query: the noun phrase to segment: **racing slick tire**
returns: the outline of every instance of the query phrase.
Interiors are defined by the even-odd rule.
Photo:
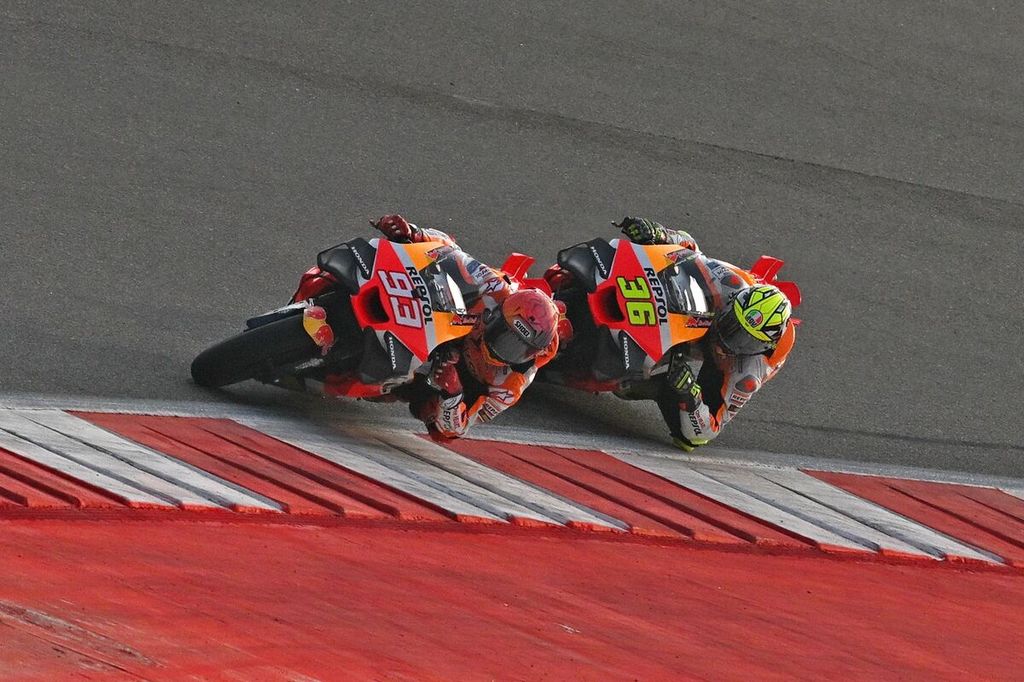
[[[294,315],[251,329],[217,344],[201,352],[191,364],[191,376],[198,386],[217,388],[249,379],[261,379],[273,374],[276,369],[296,364],[319,355],[319,348],[303,328],[303,315]]]

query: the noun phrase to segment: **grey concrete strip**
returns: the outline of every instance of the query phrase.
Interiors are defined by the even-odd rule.
[[[408,432],[407,431],[363,431],[361,435],[368,439],[375,437],[394,447],[522,506],[533,510],[539,514],[563,524],[575,522],[627,531],[630,527],[625,522],[608,516],[480,463]]]
[[[457,516],[474,517],[503,522],[506,516],[499,510],[458,489],[440,484],[429,476],[423,476],[402,467],[416,459],[383,444],[359,443],[340,435],[325,433],[321,430],[291,422],[261,419],[238,419],[241,423],[266,434],[420,499]]]
[[[910,545],[930,555],[942,558],[956,557],[990,561],[997,558],[989,553],[947,536],[917,522],[797,470],[758,469],[757,474],[795,493],[811,499],[837,512],[860,522],[882,534],[881,546],[898,551],[906,551],[905,545]]]
[[[786,510],[763,501],[743,491],[719,481],[694,469],[683,462],[632,454],[616,454],[620,459],[640,468],[670,480],[682,486],[777,527],[826,546],[832,546],[854,551],[875,552],[875,546],[862,540],[854,540],[843,536],[831,529],[811,522]]]
[[[48,444],[50,437],[42,427],[17,415],[10,410],[0,409],[0,446],[23,457],[53,470],[58,471],[97,488],[108,491],[129,502],[141,504],[171,507],[173,499],[149,489],[137,483],[133,474],[127,467],[114,465],[114,471],[98,464],[95,450],[90,453],[87,448],[75,448],[75,454],[70,454],[51,448]],[[113,462],[104,462],[109,466]]]
[[[171,483],[191,493],[189,497],[180,500],[191,505],[223,507],[240,506],[270,511],[282,511],[282,507],[274,501],[187,463],[124,438],[92,423],[62,411],[32,411],[18,413],[44,427],[53,430]]]

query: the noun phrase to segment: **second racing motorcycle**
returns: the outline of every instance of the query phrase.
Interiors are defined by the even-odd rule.
[[[555,287],[554,298],[565,304],[567,317],[574,329],[572,340],[564,345],[557,357],[542,370],[540,379],[593,392],[618,391],[626,388],[642,393],[644,383],[668,370],[669,350],[677,346],[698,341],[707,333],[715,317],[715,309],[706,285],[704,257],[698,252],[676,245],[640,245],[625,239],[608,240],[597,238],[562,250],[557,257],[558,267],[570,274],[567,285]],[[763,283],[777,285],[796,307],[800,301],[800,292],[796,284],[774,279],[785,261],[763,255],[748,271],[736,268],[736,274],[750,284]]]

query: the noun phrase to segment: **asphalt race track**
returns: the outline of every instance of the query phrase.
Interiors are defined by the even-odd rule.
[[[492,262],[517,249],[549,262],[560,247],[598,235],[613,236],[610,220],[637,213],[692,232],[708,253],[745,265],[764,252],[787,259],[784,273],[804,289],[803,326],[789,366],[719,439],[720,446],[1011,475],[1024,475],[1024,363],[1019,340],[1024,321],[1018,270],[1024,221],[1024,7],[1015,2],[818,3],[656,2],[546,3],[152,2],[0,2],[0,311],[0,393],[274,404],[286,411],[338,419],[369,408],[278,393],[255,385],[211,393],[191,385],[187,364],[200,349],[236,330],[246,316],[283,303],[317,250],[367,231],[366,218],[394,210],[453,232],[468,250]],[[655,409],[538,386],[502,423],[666,439]]]

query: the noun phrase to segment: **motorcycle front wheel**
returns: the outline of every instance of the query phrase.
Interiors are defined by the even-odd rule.
[[[205,387],[221,387],[249,379],[259,379],[272,375],[276,369],[294,365],[319,355],[319,348],[304,330],[302,315],[295,315],[251,329],[208,348],[198,355],[191,364],[191,375],[197,385]]]

